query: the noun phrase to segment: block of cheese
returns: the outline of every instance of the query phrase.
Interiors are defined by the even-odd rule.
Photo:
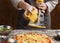
[[[35,9],[33,9],[30,13],[28,10],[27,14],[27,18],[31,21],[34,22],[38,19],[38,15],[37,12],[39,12]],[[31,12],[32,12],[32,13],[31,14]]]
[[[38,2],[44,2],[44,0],[35,0]]]

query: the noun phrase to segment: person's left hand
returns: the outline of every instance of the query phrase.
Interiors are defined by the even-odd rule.
[[[36,2],[36,6],[37,6],[39,10],[40,8],[42,12],[45,13],[45,9],[46,11],[47,9],[48,8],[46,4],[42,2]]]

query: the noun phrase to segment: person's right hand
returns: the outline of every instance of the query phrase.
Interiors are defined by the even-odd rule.
[[[18,5],[18,8],[21,8],[30,12],[33,13],[31,11],[33,10],[31,9],[36,9],[37,11],[37,8],[31,5],[23,0],[24,1],[20,1]]]
[[[32,9],[33,11],[34,9],[38,11],[36,7],[30,5],[26,6],[26,9],[24,9],[32,13]],[[37,11],[37,13],[38,13],[38,12]]]
[[[33,10],[36,10],[36,14],[38,14],[38,11],[36,7],[32,6],[30,6],[28,10],[27,8],[24,13],[24,18],[27,19],[28,19],[28,14],[27,13],[35,14],[31,11]]]
[[[29,13],[34,14],[32,11],[32,10],[36,10],[36,13],[38,13],[38,9],[36,7],[32,6],[28,9],[27,8],[27,12],[31,12]]]

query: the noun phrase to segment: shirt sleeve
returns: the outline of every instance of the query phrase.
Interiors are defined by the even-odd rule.
[[[58,0],[53,0],[46,2],[47,7],[48,5],[48,10],[46,11],[50,12],[55,8],[58,3]]]
[[[20,10],[22,9],[17,7],[18,3],[22,0],[11,0],[11,1],[13,5],[16,9]]]

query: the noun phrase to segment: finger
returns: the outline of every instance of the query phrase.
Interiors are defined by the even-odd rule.
[[[38,8],[44,10],[44,6],[38,6]]]
[[[41,3],[37,2],[36,5],[38,7],[43,3]]]
[[[44,13],[46,12],[44,10],[40,10]]]
[[[41,4],[36,6],[39,8],[44,9],[45,5],[43,4]]]
[[[34,9],[36,12],[34,13],[38,13],[38,9],[34,7]]]
[[[35,8],[32,6],[28,9],[27,9],[29,13],[33,14],[32,10]]]
[[[27,17],[27,9],[24,13],[24,16]]]
[[[32,11],[33,7],[31,6],[27,9],[30,13]]]
[[[42,2],[39,6],[43,7],[44,6],[46,5],[43,3]]]
[[[27,20],[29,20],[27,12],[28,12],[27,9],[24,13],[23,17]]]
[[[37,13],[36,14],[38,13],[37,7],[36,9],[33,5],[32,7],[34,8],[30,11],[28,11],[32,14],[33,14]],[[35,13],[33,12],[36,11]]]
[[[39,9],[44,10],[44,7],[38,7]]]

